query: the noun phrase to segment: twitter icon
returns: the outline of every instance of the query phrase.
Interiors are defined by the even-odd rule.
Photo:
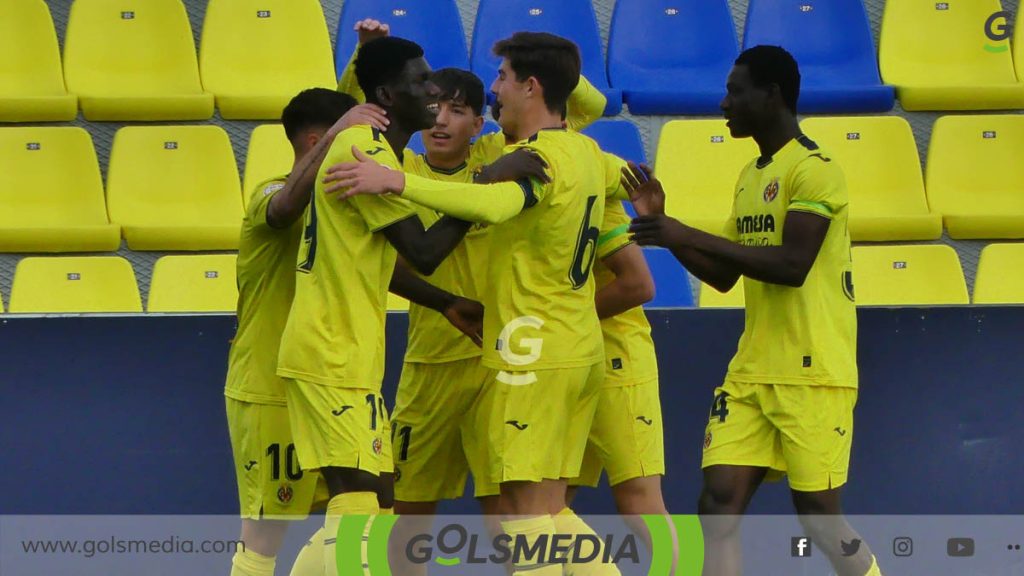
[[[861,539],[854,539],[848,543],[841,540],[841,545],[843,556],[847,557],[855,555],[859,551],[861,543]]]

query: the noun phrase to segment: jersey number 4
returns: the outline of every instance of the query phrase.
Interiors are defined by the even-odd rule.
[[[569,279],[574,290],[583,287],[588,280],[596,254],[600,231],[599,226],[592,226],[592,211],[599,197],[591,195],[588,199],[579,232],[572,265],[569,271]]]

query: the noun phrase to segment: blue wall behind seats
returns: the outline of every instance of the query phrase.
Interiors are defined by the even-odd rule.
[[[0,326],[2,450],[0,454],[0,514],[76,513],[231,514],[238,511],[222,396],[226,352],[236,321],[230,316],[153,317],[7,318]],[[850,513],[949,513],[1024,513],[1024,493],[1018,489],[1024,472],[1024,419],[1019,414],[1024,401],[1024,355],[1021,347],[1022,307],[860,310],[861,390],[846,507]],[[699,459],[712,388],[720,382],[742,326],[742,311],[733,310],[649,310],[659,351],[668,466],[664,487],[670,511],[693,512],[700,480]],[[405,315],[390,316],[387,391],[392,398],[404,345]],[[753,512],[786,512],[790,504],[784,484],[767,486],[753,503]],[[586,513],[612,512],[611,496],[603,491],[582,491],[577,508]],[[445,511],[474,511],[472,501],[450,503]]]

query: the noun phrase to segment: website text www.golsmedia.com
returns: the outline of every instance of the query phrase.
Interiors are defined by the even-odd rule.
[[[244,542],[237,540],[200,540],[184,539],[173,536],[163,539],[125,539],[112,536],[104,539],[68,540],[64,539],[44,540],[21,540],[21,549],[26,554],[64,554],[77,555],[89,558],[99,555],[120,554],[230,554],[246,549]]]

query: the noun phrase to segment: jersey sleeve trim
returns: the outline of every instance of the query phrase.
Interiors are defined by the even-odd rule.
[[[608,242],[628,232],[629,224],[623,224],[612,229],[601,235],[598,240],[598,248],[604,245]]]
[[[788,208],[789,211],[794,211],[807,212],[819,215],[829,219],[833,218],[833,212],[826,204],[817,202],[799,200],[797,201],[793,201]]]

